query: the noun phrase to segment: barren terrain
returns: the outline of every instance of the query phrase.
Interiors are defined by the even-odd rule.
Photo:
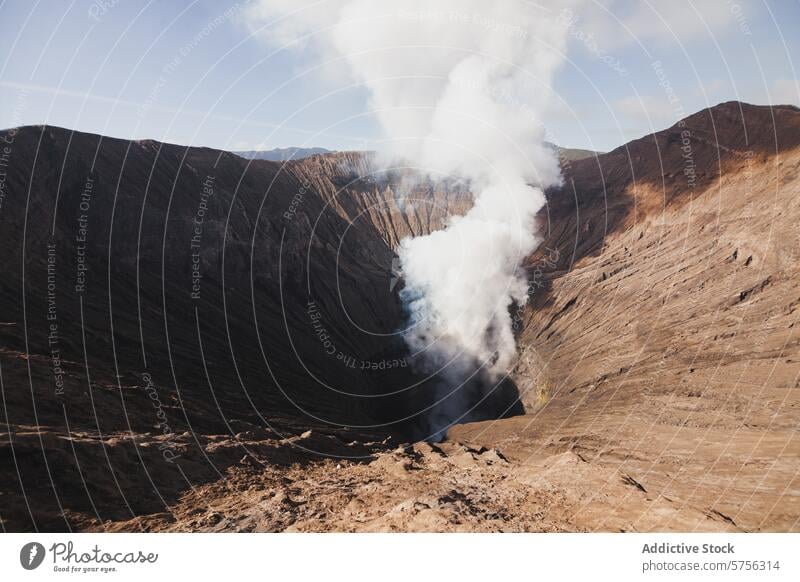
[[[0,250],[8,267],[0,284],[0,362],[4,431],[0,438],[0,522],[4,530],[236,531],[800,531],[800,230],[800,110],[725,103],[606,154],[564,162],[565,186],[551,192],[540,218],[543,243],[527,263],[531,301],[514,311],[520,359],[511,376],[514,394],[503,384],[472,415],[486,420],[453,426],[442,443],[415,442],[415,413],[430,404],[424,387],[402,390],[414,380],[408,367],[365,371],[330,357],[308,317],[308,302],[316,302],[337,351],[360,362],[403,360],[402,347],[391,337],[404,318],[393,281],[392,249],[403,236],[430,232],[471,204],[465,184],[415,182],[410,203],[396,199],[405,173],[375,173],[363,153],[327,154],[285,164],[246,161],[228,153],[145,142],[126,142],[49,128],[23,128],[16,134]],[[94,176],[89,233],[91,245],[86,292],[75,292],[78,217],[87,176]],[[192,299],[191,225],[208,175],[215,186],[202,235],[202,294]],[[56,391],[49,331],[48,244],[56,244],[57,322],[64,388]]]

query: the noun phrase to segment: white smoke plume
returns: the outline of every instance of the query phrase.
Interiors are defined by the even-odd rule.
[[[509,311],[512,305],[526,302],[527,282],[519,263],[539,245],[533,218],[545,203],[543,189],[561,180],[556,155],[544,142],[543,114],[552,95],[551,80],[565,53],[566,29],[558,24],[565,2],[534,3],[523,0],[488,2],[484,0],[406,0],[398,4],[371,0],[308,2],[265,0],[251,10],[250,25],[277,43],[288,43],[336,63],[345,62],[352,76],[369,90],[370,104],[385,133],[386,153],[394,159],[405,159],[433,177],[455,176],[469,180],[476,204],[465,216],[451,219],[444,230],[402,241],[399,251],[405,283],[404,295],[412,323],[404,339],[427,370],[445,378],[446,390],[457,396],[459,386],[477,374],[493,383],[504,376],[515,362],[516,350]],[[455,397],[437,407],[429,427],[436,433],[452,422],[469,418]]]

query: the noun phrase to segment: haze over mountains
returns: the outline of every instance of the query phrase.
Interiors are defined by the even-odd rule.
[[[237,151],[231,152],[247,159],[253,159],[273,161],[279,161],[298,160],[320,154],[331,153],[331,151],[324,148],[316,147],[307,148],[301,147],[289,147],[285,148],[277,148],[269,150],[259,150]]]
[[[729,102],[694,114],[674,126],[602,154],[563,154],[564,186],[547,192],[548,206],[538,215],[545,241],[526,262],[530,301],[513,313],[519,360],[509,379],[467,397],[470,423],[452,428],[444,445],[410,445],[424,427],[424,412],[435,404],[396,333],[404,324],[394,250],[401,239],[434,231],[473,204],[467,183],[419,179],[405,168],[378,169],[368,153],[325,153],[281,163],[214,150],[108,138],[46,126],[6,130],[0,252],[7,267],[0,284],[0,359],[5,425],[0,457],[17,471],[0,476],[0,518],[5,529],[398,530],[797,530],[799,514],[800,340],[797,335],[800,159],[800,109]]]
[[[285,148],[278,148],[267,150],[257,150],[237,151],[231,152],[247,159],[252,159],[276,161],[300,160],[315,155],[324,154],[333,152],[324,148],[316,147],[307,148],[299,147],[289,147]],[[599,153],[584,149],[572,148],[563,148],[553,144],[548,144],[556,150],[560,158],[565,159],[570,161],[574,161],[595,155]]]

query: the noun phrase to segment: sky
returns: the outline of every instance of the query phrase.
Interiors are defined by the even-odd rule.
[[[371,149],[381,138],[381,127],[371,109],[366,87],[349,74],[340,56],[328,55],[311,41],[298,43],[285,39],[286,21],[269,20],[270,4],[284,0],[189,0],[182,2],[131,0],[0,0],[0,128],[42,123],[127,139],[152,139],[181,144],[239,150],[295,146],[337,149]],[[755,104],[800,104],[800,66],[792,58],[800,53],[800,0],[676,0],[672,2],[601,0],[584,2],[574,8],[552,7],[554,19],[568,37],[568,48],[553,80],[553,93],[544,121],[549,139],[562,146],[606,151],[671,124],[692,113],[724,101],[741,100]],[[292,9],[316,16],[321,30],[338,0],[294,0]],[[442,14],[442,26],[459,25]],[[525,27],[525,23],[508,22],[507,27]],[[504,33],[486,28],[485,34]]]

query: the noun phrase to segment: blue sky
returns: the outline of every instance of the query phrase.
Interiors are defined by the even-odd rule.
[[[256,31],[248,18],[249,3],[230,0],[189,2],[6,0],[0,5],[0,127],[45,123],[113,136],[233,149],[247,149],[310,145],[339,149],[366,149],[381,135],[367,104],[366,90],[345,76],[319,70],[320,55],[311,49],[281,49],[269,41],[270,27]],[[606,150],[675,122],[681,116],[723,101],[738,99],[760,104],[785,103],[800,105],[800,64],[793,63],[793,55],[800,55],[800,1],[769,2],[740,0],[653,2],[610,1],[589,3],[579,11],[558,15],[570,38],[567,59],[553,80],[556,97],[545,121],[552,140],[561,145]]]

